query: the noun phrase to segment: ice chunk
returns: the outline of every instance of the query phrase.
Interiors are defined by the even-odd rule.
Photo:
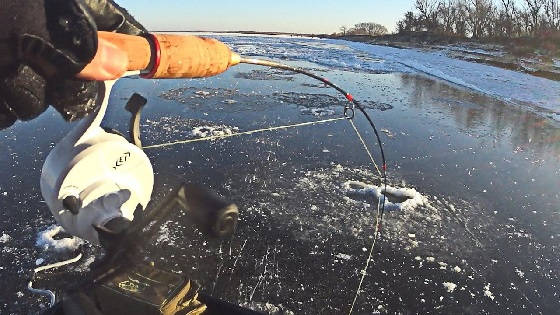
[[[210,95],[210,92],[201,90],[194,92],[194,94],[202,96],[206,96]]]
[[[490,285],[489,283],[485,286],[484,287],[484,296],[488,297],[492,300],[494,300],[494,298],[495,298],[493,294],[490,290]]]
[[[0,236],[0,243],[6,243],[10,241],[11,239],[10,235],[6,234],[7,233],[2,233],[2,236]]]
[[[341,253],[337,253],[339,254],[335,255],[335,257],[341,259],[345,260],[349,260],[351,259],[351,255]]]
[[[330,109],[322,108],[303,108],[299,110],[301,111],[300,112],[304,114],[310,114],[317,117],[330,116],[335,114],[335,111]]]
[[[455,289],[457,286],[455,283],[450,282],[444,282],[443,285],[447,290],[450,293],[452,293]]]
[[[285,308],[282,304],[276,305],[266,302],[267,303],[261,302],[246,302],[241,304],[242,307],[248,308],[255,311],[261,312],[265,314],[270,314],[277,315],[281,314],[290,315],[296,314],[295,313]]]
[[[51,225],[46,230],[39,232],[37,236],[36,245],[44,250],[51,250],[57,252],[63,252],[72,251],[76,250],[79,246],[83,244],[83,240],[76,237],[70,237],[58,239],[53,238],[58,234],[64,231],[62,227],[55,225]]]
[[[215,126],[199,126],[194,128],[191,133],[194,136],[198,137],[221,136],[225,136],[230,135],[237,131],[238,129],[237,127],[233,127],[222,125],[219,125]]]

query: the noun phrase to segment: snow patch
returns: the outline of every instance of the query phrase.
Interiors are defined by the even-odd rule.
[[[0,243],[6,243],[10,241],[11,240],[11,236],[5,233],[2,233],[2,236],[0,236]]]
[[[63,252],[73,251],[77,249],[81,245],[85,242],[81,239],[76,237],[56,239],[54,237],[60,233],[64,231],[62,227],[56,225],[52,225],[45,230],[38,233],[36,242],[36,246],[41,248],[46,251]]]
[[[560,82],[547,79],[520,72],[500,68],[484,64],[465,61],[448,57],[438,52],[427,52],[410,49],[400,49],[355,42],[343,42],[339,40],[331,40],[332,43],[344,43],[349,47],[368,54],[372,57],[383,59],[387,63],[392,65],[399,64],[408,68],[414,72],[424,73],[441,79],[500,99],[505,102],[520,105],[531,104],[530,109],[535,109],[531,106],[539,107],[547,111],[560,112],[557,101],[560,97]],[[551,117],[557,120],[558,117]]]
[[[169,225],[172,224],[172,221],[168,221],[161,225],[159,230],[159,234],[155,242],[156,245],[166,244],[167,245],[172,246],[176,245],[174,240],[171,236],[171,231]]]
[[[444,282],[443,285],[447,290],[450,293],[452,293],[455,289],[457,286],[455,283],[450,282]]]
[[[330,109],[320,108],[303,108],[299,111],[303,114],[309,114],[313,115],[317,117],[330,116],[335,114],[335,111]]]
[[[266,314],[275,315],[294,315],[295,313],[285,308],[282,304],[276,305],[272,304],[268,302],[246,302],[239,305],[241,306],[258,312],[262,312]]]
[[[239,130],[239,128],[237,127],[233,127],[222,125],[218,125],[216,126],[199,126],[194,128],[191,133],[194,136],[203,138],[204,137],[215,136],[217,137],[230,135]]]
[[[484,287],[484,296],[488,297],[492,300],[494,300],[494,298],[495,298],[493,294],[490,290],[490,285],[489,283],[485,286]]]
[[[345,260],[350,260],[352,256],[347,254],[339,253],[334,257]]]
[[[210,95],[210,92],[202,90],[201,90],[194,92],[194,94],[202,96],[206,96]]]
[[[403,211],[412,211],[418,207],[421,206],[429,205],[428,199],[422,195],[413,188],[387,186],[382,188],[378,186],[364,183],[359,181],[347,181],[342,184],[342,189],[345,194],[350,197],[355,196],[372,197],[382,202],[385,198],[385,210],[390,211],[396,210]],[[400,201],[390,201],[391,197]]]

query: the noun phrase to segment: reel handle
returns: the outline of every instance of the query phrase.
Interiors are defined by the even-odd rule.
[[[240,56],[230,50],[228,46],[218,40],[190,35],[156,34],[151,34],[146,37],[99,31],[97,36],[112,43],[128,54],[128,71],[140,70],[144,72],[143,77],[148,78],[196,78],[213,76],[221,73],[240,62]],[[87,69],[88,65],[83,71]]]

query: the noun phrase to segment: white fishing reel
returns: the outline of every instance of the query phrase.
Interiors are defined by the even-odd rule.
[[[100,125],[107,108],[112,87],[115,81],[99,82],[101,88],[97,100],[101,103],[98,110],[84,118],[71,132],[62,139],[48,155],[42,169],[40,186],[43,198],[58,223],[69,233],[94,243],[99,243],[99,236],[94,226],[104,226],[113,219],[133,221],[135,209],[144,210],[150,200],[154,182],[154,177],[151,162],[140,147],[138,135],[132,138],[136,144],[131,143],[121,135],[107,131]],[[136,120],[133,112],[132,127],[138,130],[139,110],[145,103],[145,99],[135,93],[127,105],[127,110],[136,107]]]

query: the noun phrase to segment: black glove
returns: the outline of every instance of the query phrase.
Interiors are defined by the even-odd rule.
[[[29,120],[38,116],[51,104],[59,111],[66,120],[74,120],[82,117],[96,108],[97,84],[92,81],[79,80],[72,78],[91,61],[97,50],[97,30],[112,31],[134,35],[147,34],[146,29],[122,8],[110,0],[0,0],[0,83],[0,129],[11,126],[17,119]]]

